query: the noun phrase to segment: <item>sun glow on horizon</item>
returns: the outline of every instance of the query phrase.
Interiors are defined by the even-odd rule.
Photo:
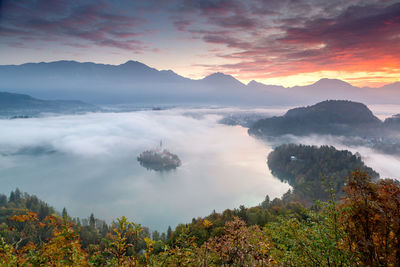
[[[395,73],[375,72],[356,72],[334,71],[317,71],[319,72],[306,73],[302,73],[294,75],[270,78],[257,78],[253,80],[264,84],[271,85],[280,85],[286,87],[303,86],[307,85],[312,84],[323,78],[334,79],[338,79],[346,82],[354,86],[361,87],[379,87],[400,81],[400,72]],[[241,80],[246,83],[246,84],[252,80],[252,79]]]
[[[399,35],[400,15],[400,3],[395,0],[310,1],[306,0],[292,1],[215,1],[152,1],[101,1],[97,3],[86,1],[62,2],[44,1],[6,1],[0,7],[0,64],[4,65],[30,62],[55,61],[63,59],[110,64],[120,64],[133,59],[160,70],[171,70],[185,77],[199,79],[216,72],[222,72],[233,76],[244,83],[254,80],[264,83],[288,87],[310,84],[322,78],[340,79],[357,86],[377,87],[398,81],[400,76],[400,40]]]

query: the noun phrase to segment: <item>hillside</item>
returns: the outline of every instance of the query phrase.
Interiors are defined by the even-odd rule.
[[[250,134],[258,136],[275,136],[287,134],[299,135],[318,134],[347,135],[369,134],[373,135],[375,131],[381,127],[382,123],[364,104],[355,102],[340,100],[327,100],[311,106],[290,109],[284,116],[262,119],[256,122],[249,130]]]
[[[77,113],[81,112],[96,111],[100,109],[89,104],[79,101],[73,100],[43,100],[35,98],[25,94],[20,94],[5,92],[0,92],[0,116],[4,116],[19,117],[34,116],[44,112],[59,113]]]
[[[227,209],[221,213],[213,212],[205,218],[193,218],[191,223],[179,224],[174,231],[169,227],[166,234],[155,231],[151,234],[148,229],[121,217],[109,225],[91,215],[88,219],[71,218],[64,207],[61,218],[54,210],[36,197],[21,193],[18,189],[10,194],[10,198],[0,194],[0,266],[38,265],[53,266],[63,265],[74,266],[281,266],[331,266],[332,262],[341,266],[395,266],[400,264],[399,251],[399,235],[393,234],[400,229],[399,212],[400,187],[398,182],[386,179],[372,179],[367,172],[355,170],[347,179],[343,188],[344,196],[339,202],[320,202],[310,209],[303,207],[300,203],[286,200],[287,194],[280,199],[276,198],[271,201],[268,196],[259,206],[248,208],[242,206],[233,210]]]
[[[272,173],[282,181],[287,181],[293,188],[293,197],[302,202],[312,203],[314,199],[327,201],[330,197],[329,189],[333,189],[337,197],[341,196],[346,177],[348,177],[353,170],[358,169],[367,172],[371,177],[376,178],[380,175],[369,167],[366,167],[360,156],[354,155],[349,151],[345,150],[340,151],[331,146],[320,146],[322,147],[290,144],[286,144],[276,148],[268,155],[268,165]]]
[[[385,119],[384,123],[387,127],[400,128],[400,114],[396,114],[389,118]]]

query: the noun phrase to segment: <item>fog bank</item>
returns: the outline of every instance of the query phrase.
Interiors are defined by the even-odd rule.
[[[220,211],[242,205],[251,206],[259,204],[268,193],[272,197],[278,197],[288,190],[289,186],[280,182],[270,174],[265,161],[271,149],[264,143],[247,135],[247,129],[237,126],[227,126],[216,123],[222,117],[214,113],[196,110],[174,109],[159,111],[142,111],[126,113],[97,113],[82,115],[49,117],[14,120],[0,120],[0,185],[4,194],[18,187],[23,191],[35,194],[60,210],[65,206],[72,216],[86,217],[92,212],[98,217],[109,221],[123,215],[134,221],[164,232],[169,225],[173,226],[181,222],[188,222],[194,217],[207,215],[214,210]],[[147,170],[140,166],[136,158],[141,151],[155,147],[161,139],[167,148],[180,157],[183,165],[174,171],[161,173]]]

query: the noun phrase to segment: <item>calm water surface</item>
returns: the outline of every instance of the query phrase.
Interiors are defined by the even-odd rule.
[[[174,109],[159,111],[143,111],[120,113],[104,113],[11,120],[0,120],[0,192],[8,194],[17,187],[24,191],[35,194],[59,210],[66,207],[71,216],[87,217],[92,212],[98,217],[110,221],[123,215],[134,221],[158,230],[165,231],[168,225],[174,226],[178,223],[188,222],[194,217],[207,215],[214,210],[221,211],[227,208],[234,208],[240,205],[251,206],[259,204],[267,194],[272,198],[282,196],[290,187],[272,176],[266,165],[266,156],[272,150],[270,146],[249,136],[246,129],[239,126],[226,126],[218,123],[223,114],[228,114],[239,111],[233,108],[222,109]],[[380,172],[382,177],[397,178],[400,171],[400,158],[381,154],[364,147],[348,147],[341,145],[337,138],[312,136],[299,138],[294,142],[316,145],[327,144],[360,153],[367,164]],[[156,147],[161,139],[166,148],[179,156],[183,164],[177,170],[163,173],[146,170],[138,164],[136,158],[141,151]],[[369,106],[378,117],[382,119],[400,112],[400,106],[376,105]],[[241,110],[241,112],[259,112],[270,116],[283,114],[288,109],[282,106],[268,109]]]
[[[125,113],[100,113],[81,115],[12,120],[0,120],[0,152],[0,191],[7,194],[17,187],[24,191],[35,194],[60,210],[65,206],[72,216],[86,217],[93,212],[95,216],[110,221],[125,214],[130,219],[154,229],[165,231],[169,224],[173,226],[181,222],[188,222],[194,217],[207,215],[214,210],[220,211],[242,205],[250,206],[259,204],[267,194],[271,197],[279,197],[289,189],[288,185],[282,183],[271,175],[266,164],[266,158],[271,148],[265,144],[247,135],[247,130],[239,126],[226,126],[217,123],[221,116],[212,114],[207,111],[174,109],[161,111],[144,111]],[[146,170],[138,164],[136,158],[143,150],[155,147],[162,139],[166,148],[179,156],[183,164],[177,170],[163,173]],[[281,110],[271,110],[272,114]]]

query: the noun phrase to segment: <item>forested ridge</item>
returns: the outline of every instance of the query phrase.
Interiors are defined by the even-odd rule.
[[[343,196],[340,201],[334,201],[334,194],[330,200],[324,202],[318,201],[310,208],[284,198],[271,200],[267,197],[259,206],[248,208],[243,207],[218,213],[214,212],[207,217],[194,219],[191,223],[178,225],[174,231],[170,227],[165,235],[156,231],[150,234],[147,228],[128,221],[124,216],[109,225],[91,215],[88,219],[82,220],[70,217],[65,209],[59,214],[38,198],[16,190],[7,197],[1,194],[0,251],[0,266],[7,266],[223,266],[398,266],[400,262],[400,186],[396,181],[385,179],[374,180],[367,172],[356,170],[347,178]]]
[[[312,134],[322,134],[352,136],[374,136],[382,134],[382,131],[385,126],[371,111],[367,106],[361,103],[343,100],[327,100],[311,106],[294,108],[289,110],[282,116],[278,116],[269,118],[261,119],[254,123],[249,129],[249,134],[260,137],[264,137],[279,136],[289,134],[300,136]]]
[[[366,172],[373,178],[378,178],[379,174],[369,167],[365,165],[359,154],[353,154],[347,150],[338,150],[332,146],[323,146],[319,147],[315,146],[291,144],[285,144],[275,148],[268,156],[268,166],[272,173],[282,181],[288,182],[293,188],[292,193],[292,197],[305,203],[310,203],[314,200],[322,200],[327,201],[330,197],[330,191],[332,188],[336,197],[340,198],[345,180],[353,170],[358,169]]]

